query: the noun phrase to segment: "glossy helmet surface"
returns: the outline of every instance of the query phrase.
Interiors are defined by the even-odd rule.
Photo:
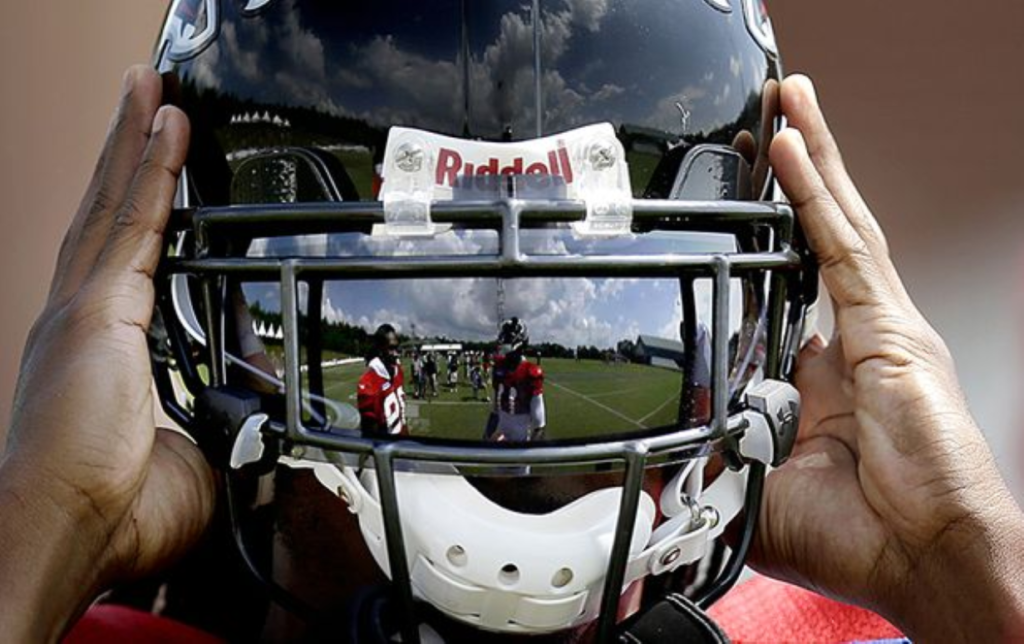
[[[498,344],[503,347],[507,347],[507,352],[518,351],[525,347],[529,341],[526,325],[515,316],[503,322],[498,335]]]
[[[788,384],[815,282],[790,209],[777,201],[766,152],[777,127],[780,62],[762,0],[472,0],[341,2],[314,0],[178,0],[172,4],[155,54],[169,97],[192,119],[192,141],[159,280],[153,363],[164,409],[193,435],[224,474],[239,550],[279,603],[303,615],[339,611],[375,583],[387,598],[390,627],[412,642],[429,626],[454,642],[467,626],[497,634],[609,638],[672,592],[707,607],[735,581],[751,538],[765,467],[785,460],[795,435],[798,396]],[[546,431],[520,443],[488,441],[488,419],[544,392]],[[509,318],[532,331],[530,354],[514,374],[496,368],[493,342]],[[375,363],[371,335],[384,322],[398,330],[399,367]],[[728,558],[716,544],[729,524],[739,526]],[[314,581],[304,589],[283,579],[284,568]],[[284,555],[307,555],[317,563],[282,564]],[[318,534],[307,543],[296,534],[304,529]],[[489,398],[500,386],[516,395]]]

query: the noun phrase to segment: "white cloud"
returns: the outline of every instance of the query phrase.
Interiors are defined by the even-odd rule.
[[[622,94],[626,91],[623,87],[613,84],[604,84],[600,89],[591,96],[591,100],[596,101],[604,101]]]
[[[610,299],[618,296],[624,291],[627,286],[631,286],[638,283],[640,279],[634,278],[627,278],[623,279],[611,279],[603,280],[598,289],[598,297],[602,299]]]
[[[567,4],[574,21],[584,27],[593,32],[599,31],[600,27],[600,22],[606,14],[608,9],[608,0],[567,0]]]

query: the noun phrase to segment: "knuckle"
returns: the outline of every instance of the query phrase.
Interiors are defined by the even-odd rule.
[[[111,187],[104,182],[100,183],[92,197],[91,197],[83,227],[88,228],[98,222],[103,220],[105,215],[115,209],[117,200],[112,193]]]
[[[116,234],[125,232],[134,228],[138,225],[141,217],[141,209],[140,205],[135,197],[129,196],[118,211],[113,223],[113,232]]]
[[[819,258],[819,262],[823,271],[840,267],[850,267],[862,272],[870,271],[874,263],[874,257],[867,245],[859,236],[851,235],[852,238],[847,243],[825,252]]]
[[[63,323],[70,329],[74,329],[88,333],[96,333],[126,326],[138,326],[131,318],[137,308],[137,303],[144,293],[136,287],[118,282],[104,284],[102,288],[90,288],[83,292],[64,308],[61,314]]]
[[[124,133],[130,122],[130,113],[127,107],[131,102],[134,90],[130,89],[125,95],[124,100],[114,114],[112,120],[110,129],[111,139],[115,139]]]

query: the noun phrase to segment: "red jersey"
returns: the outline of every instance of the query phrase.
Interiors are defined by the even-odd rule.
[[[404,377],[401,365],[396,363],[394,377],[379,358],[374,358],[369,364],[367,370],[359,380],[357,397],[362,429],[366,431],[381,434],[407,434],[405,414],[405,396],[403,388]]]
[[[493,375],[493,381],[498,411],[513,415],[530,414],[532,398],[543,393],[543,372],[540,367],[524,359],[511,369],[506,365],[506,357],[498,356],[495,360]]]

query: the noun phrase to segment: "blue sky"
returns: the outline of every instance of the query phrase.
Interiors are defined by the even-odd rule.
[[[528,325],[532,342],[556,342],[566,346],[591,345],[603,348],[645,334],[678,339],[678,326],[681,318],[679,284],[673,279],[532,278],[505,281],[504,317],[520,316]],[[355,281],[329,283],[325,290],[324,315],[328,321],[345,321],[371,331],[385,321],[407,334],[414,332],[419,336],[444,336],[469,341],[493,339],[498,325],[497,314],[498,281],[492,278]],[[491,254],[496,251],[496,238],[477,232],[449,232],[429,241],[353,235],[315,236],[255,244],[251,254],[324,256],[439,255]],[[731,250],[731,239],[691,233],[625,238],[602,242],[577,238],[566,230],[524,236],[523,252],[534,254],[605,254],[613,251],[646,254],[691,250],[714,251]],[[265,309],[276,310],[279,305],[276,286],[261,285],[246,288],[249,301],[258,301]],[[710,325],[710,280],[701,280],[698,286],[698,317]],[[732,300],[735,307],[740,303],[737,282]]]

